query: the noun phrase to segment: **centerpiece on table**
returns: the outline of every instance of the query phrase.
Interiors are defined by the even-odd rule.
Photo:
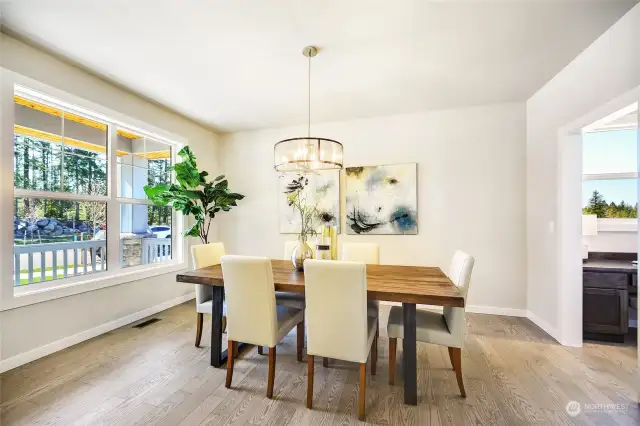
[[[298,236],[298,243],[292,253],[291,260],[295,269],[302,272],[304,268],[304,260],[313,258],[313,251],[308,242],[309,238],[317,235],[315,228],[315,221],[318,217],[319,213],[316,205],[307,204],[304,189],[309,183],[308,177],[302,175],[297,178],[287,185],[285,193],[287,196],[288,205],[294,209],[300,216],[301,222],[300,232]]]

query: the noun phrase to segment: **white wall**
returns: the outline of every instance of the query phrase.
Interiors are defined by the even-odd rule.
[[[599,232],[598,235],[590,236],[583,236],[583,243],[587,244],[590,252],[601,252],[624,253],[637,253],[638,249],[638,232]]]
[[[63,340],[69,342],[88,337],[95,331],[104,330],[104,324],[115,324],[119,319],[132,320],[138,312],[149,312],[148,308],[184,299],[193,293],[193,286],[175,283],[175,272],[107,288],[6,311],[0,312],[0,332],[2,336],[0,359],[4,365],[14,365],[21,360],[44,354],[51,348],[61,348],[56,342]],[[186,138],[199,159],[199,165],[215,176],[217,169],[217,135],[188,120],[129,93],[79,69],[5,35],[1,35],[1,55],[2,67],[163,129]],[[3,280],[12,273],[2,272]]]
[[[446,268],[455,249],[464,250],[477,257],[469,297],[469,304],[485,307],[522,310],[526,308],[525,267],[525,103],[513,103],[446,111],[428,112],[313,125],[311,130],[314,135],[336,139],[344,143],[345,166],[418,162],[418,217],[419,235],[413,236],[340,235],[341,240],[378,242],[381,246],[381,262],[391,264],[435,265]],[[307,133],[300,127],[227,134],[221,138],[220,160],[221,170],[227,174],[232,190],[246,195],[241,206],[220,219],[219,234],[229,253],[259,255],[281,258],[285,240],[296,238],[278,233],[277,184],[278,174],[273,167],[273,146],[278,140]],[[344,229],[344,209],[342,215]]]
[[[559,159],[558,133],[559,129],[609,101],[640,85],[640,4],[630,11],[533,96],[527,101],[527,268],[528,308],[536,322],[555,335],[558,325],[558,308],[559,240],[557,236],[561,231],[557,226],[560,222],[558,207],[559,187],[558,173]],[[578,212],[575,220],[580,220]]]

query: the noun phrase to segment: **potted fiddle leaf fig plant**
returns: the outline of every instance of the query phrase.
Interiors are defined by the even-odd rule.
[[[224,175],[219,176],[212,180],[207,180],[208,172],[198,170],[195,155],[187,145],[178,152],[182,161],[171,167],[175,174],[177,183],[144,186],[144,191],[153,204],[159,206],[170,206],[175,210],[181,212],[185,217],[194,216],[195,224],[184,232],[184,236],[199,237],[204,244],[208,243],[209,233],[211,222],[219,212],[226,212],[237,206],[237,201],[242,200],[244,195],[230,191]]]

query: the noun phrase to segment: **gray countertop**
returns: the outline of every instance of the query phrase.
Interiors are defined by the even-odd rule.
[[[583,271],[600,272],[616,272],[637,274],[637,265],[632,263],[631,261],[611,260],[588,260],[585,262],[583,262]]]

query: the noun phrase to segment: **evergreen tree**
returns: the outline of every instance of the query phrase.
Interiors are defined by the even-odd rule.
[[[607,217],[607,212],[608,206],[603,196],[595,189],[584,211],[587,214],[595,214],[598,218],[602,218]]]

